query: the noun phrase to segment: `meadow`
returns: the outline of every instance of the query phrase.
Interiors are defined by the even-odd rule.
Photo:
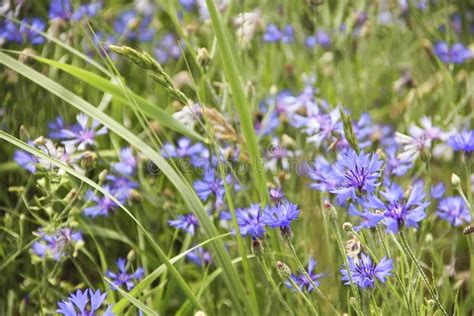
[[[473,315],[474,311],[474,170],[474,4],[469,0],[246,0],[2,0],[0,8],[0,315],[197,315]]]

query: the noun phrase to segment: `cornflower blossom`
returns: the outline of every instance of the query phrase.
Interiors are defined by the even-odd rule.
[[[32,244],[32,253],[42,258],[51,259],[58,261],[68,255],[73,255],[78,248],[84,244],[81,232],[72,230],[69,228],[62,228],[52,234],[48,234],[43,231],[38,231],[39,240]]]
[[[294,39],[294,30],[292,26],[288,24],[281,30],[276,25],[272,23],[272,24],[267,25],[263,38],[264,41],[270,43],[280,42],[280,41],[285,44],[293,43]]]
[[[111,174],[110,174],[106,176],[106,177],[111,192],[114,192],[115,196],[125,197],[124,198],[124,200],[129,197],[132,190],[138,188],[138,184],[134,181],[128,177],[124,176],[119,176]]]
[[[143,42],[148,42],[152,40],[155,34],[155,30],[151,24],[153,18],[153,14],[142,15],[138,14],[136,10],[128,10],[121,13],[115,20],[113,24],[116,35],[120,38],[124,38],[131,41],[136,40]]]
[[[311,279],[311,281],[307,278],[306,274],[302,272],[297,275],[291,273],[291,278],[295,283],[301,291],[306,291],[310,293],[314,291],[313,282],[316,287],[318,287],[320,283],[319,280],[324,274],[316,274],[314,271],[318,262],[312,257],[310,257],[307,268],[307,272]],[[286,281],[285,284],[289,289],[293,288],[293,285],[288,281]]]
[[[263,219],[264,223],[272,228],[278,227],[285,229],[290,227],[291,223],[299,217],[300,211],[297,205],[289,201],[284,201],[274,206],[266,207],[263,214]]]
[[[427,117],[423,117],[421,120],[421,128],[413,123],[409,128],[409,136],[398,132],[395,133],[395,141],[402,147],[400,152],[398,158],[405,161],[415,162],[420,155],[420,154],[424,154],[432,148],[432,141],[437,140],[441,140],[446,136],[441,129],[432,125],[431,119]]]
[[[452,135],[448,140],[448,144],[452,147],[454,151],[459,151],[463,152],[467,154],[470,154],[474,152],[474,130],[465,130]]]
[[[164,144],[161,152],[165,158],[192,158],[197,155],[201,154],[207,148],[201,143],[197,143],[193,144],[188,138],[182,137],[177,142],[176,146],[170,143]]]
[[[46,169],[44,170],[52,171],[56,169],[55,165],[46,159],[40,158],[21,150],[16,150],[14,153],[14,158],[15,162],[26,170],[32,173],[36,173],[39,167]],[[58,147],[49,139],[40,137],[33,141],[28,141],[29,145],[34,147],[40,150],[45,154],[66,164],[70,163],[69,162],[69,157],[64,148],[62,147]],[[58,175],[61,175],[65,173],[65,171],[61,169],[58,170]],[[75,165],[74,168],[78,169]]]
[[[176,38],[172,33],[168,33],[163,36],[159,41],[157,45],[154,50],[154,54],[157,60],[160,64],[164,64],[171,60],[177,60],[181,55],[181,48]],[[185,42],[181,42],[183,46]]]
[[[39,45],[44,43],[44,37],[38,32],[44,32],[46,25],[44,21],[38,18],[33,18],[31,19],[23,19],[19,27],[12,21],[5,19],[1,25],[0,23],[0,43],[5,41],[19,44],[26,43],[26,44]]]
[[[69,0],[50,0],[49,15],[48,15],[50,20],[58,19],[66,21],[70,19],[73,13],[73,10],[71,4]]]
[[[206,266],[212,263],[212,258],[210,252],[206,251],[203,247],[199,247],[196,249],[186,254],[187,259],[195,264],[200,267]]]
[[[379,198],[372,194],[368,196],[366,201],[360,202],[364,208],[363,212],[358,211],[355,206],[351,205],[349,211],[350,215],[361,217],[363,220],[359,226],[354,228],[358,230],[362,228],[370,228],[374,227],[380,222],[386,227],[387,233],[392,233],[396,234],[402,226],[418,228],[418,223],[426,217],[425,210],[429,204],[425,199],[426,195],[423,191],[423,183],[418,183],[413,185],[406,199],[402,188],[393,182],[392,184],[387,187],[385,191],[381,191],[380,194],[383,199]],[[370,208],[376,212],[369,211]]]
[[[104,306],[104,302],[106,298],[107,293],[102,293],[98,290],[94,292],[92,289],[87,289],[83,291],[78,290],[70,295],[67,299],[58,302],[58,308],[56,312],[65,316],[92,316],[97,315],[108,316],[112,316],[116,315],[112,312],[112,305]]]
[[[307,176],[311,179],[310,188],[316,190],[323,192],[329,192],[335,189],[337,184],[337,181],[333,179],[330,175],[332,172],[332,166],[323,156],[319,156],[314,159],[314,161],[311,165],[307,166],[306,171]]]
[[[318,45],[324,48],[327,48],[331,46],[332,41],[329,33],[323,30],[319,29],[320,30],[317,30],[315,35],[308,36],[306,39],[305,43],[307,47],[311,49]]]
[[[28,153],[22,150],[15,150],[13,158],[16,163],[24,169],[34,174],[37,170],[38,159],[35,156]]]
[[[109,270],[106,271],[106,276],[112,280],[112,284],[111,288],[114,290],[124,285],[127,289],[128,292],[135,286],[135,282],[139,281],[143,277],[144,273],[144,269],[140,267],[136,269],[136,271],[132,273],[128,273],[127,264],[126,259],[120,258],[115,262],[118,268],[118,272],[116,273]]]
[[[291,103],[293,97],[291,93],[287,90],[283,90],[277,94],[269,97],[263,100],[259,104],[259,108],[261,114],[257,119],[254,125],[257,133],[260,135],[265,136],[271,134],[280,124],[280,117],[284,116],[288,117],[293,111],[294,108]]]
[[[193,213],[189,213],[187,214],[178,216],[177,219],[173,220],[169,220],[168,223],[169,225],[178,229],[181,229],[187,232],[192,235],[194,235],[199,226],[199,223],[197,218]]]
[[[335,182],[335,188],[331,189],[330,192],[336,194],[338,202],[343,206],[348,199],[355,201],[361,196],[375,192],[376,187],[380,185],[381,168],[383,164],[383,161],[378,159],[378,154],[366,154],[362,151],[358,155],[354,150],[350,149],[345,153],[340,154],[329,175],[330,179]]]
[[[102,8],[102,3],[103,2],[99,1],[98,2],[86,4],[79,7],[74,13],[71,18],[73,20],[78,21],[84,18],[90,18],[96,16]]]
[[[122,148],[120,151],[120,161],[112,164],[112,167],[117,173],[128,176],[132,176],[135,174],[137,163],[137,161],[130,147],[125,147],[127,148]]]
[[[413,167],[413,163],[411,161],[399,159],[397,155],[397,146],[390,146],[385,149],[386,158],[385,161],[385,165],[384,174],[387,179],[391,176],[395,176],[400,177],[407,173]]]
[[[265,228],[266,224],[264,219],[264,215],[261,209],[259,204],[252,204],[249,208],[244,208],[236,209],[236,217],[240,232],[242,236],[250,236],[254,239],[263,237],[265,233]],[[228,212],[221,212],[221,219],[227,221],[232,221],[232,215]]]
[[[443,199],[439,202],[438,207],[436,214],[442,219],[448,221],[451,225],[456,226],[462,225],[463,221],[467,223],[471,223],[471,216],[470,211],[468,207],[462,198],[458,196],[450,196],[452,197],[447,197]]]
[[[194,182],[193,186],[196,192],[202,201],[205,202],[211,197],[215,197],[215,205],[218,206],[223,203],[223,199],[225,192],[224,180],[223,180],[216,175],[214,170],[205,170],[203,178]],[[225,180],[229,183],[230,178]]]
[[[84,209],[84,214],[93,218],[97,216],[108,216],[116,210],[118,206],[114,201],[107,196],[103,195],[99,196],[95,194],[91,191],[88,191],[86,195],[86,201],[90,201],[94,202],[94,205]],[[124,190],[115,190],[109,185],[104,186],[104,190],[113,196],[121,203],[125,203],[127,196],[127,192]]]
[[[440,182],[435,185],[432,185],[431,188],[431,197],[434,199],[441,199],[445,192],[445,185],[441,182]]]
[[[185,11],[191,11],[195,8],[196,4],[196,0],[179,0],[179,4],[183,7]]]
[[[450,47],[446,42],[439,41],[441,42],[436,43],[434,47],[434,52],[437,56],[442,62],[447,63],[462,64],[468,59],[472,58],[473,54],[470,49],[466,47],[461,43],[456,43]]]
[[[281,188],[273,188],[269,189],[269,194],[270,198],[273,203],[278,203],[285,199],[285,198],[284,194]]]
[[[324,141],[331,143],[337,140],[335,136],[336,134],[343,135],[343,124],[341,120],[340,113],[338,107],[328,113],[319,113],[308,118],[305,127],[305,132],[309,135],[305,142],[314,144],[318,147],[320,147]]]
[[[360,260],[356,262],[351,258],[348,257],[349,267],[342,266],[340,270],[342,277],[341,279],[345,285],[350,285],[352,279],[352,282],[361,288],[374,288],[376,279],[383,283],[387,282],[387,277],[392,276],[393,264],[393,260],[384,258],[377,264],[366,254],[362,253]],[[349,276],[348,270],[351,272]]]
[[[101,127],[99,122],[93,118],[91,123],[89,117],[84,114],[79,113],[76,118],[78,123],[69,129],[64,129],[61,131],[62,139],[62,143],[66,146],[66,150],[71,153],[75,149],[80,151],[85,150],[87,147],[96,146],[95,137],[106,134],[108,130],[105,126]]]

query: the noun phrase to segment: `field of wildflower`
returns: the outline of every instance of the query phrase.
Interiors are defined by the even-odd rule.
[[[474,168],[474,3],[470,0],[92,0],[0,0],[0,315],[199,315],[474,315]]]

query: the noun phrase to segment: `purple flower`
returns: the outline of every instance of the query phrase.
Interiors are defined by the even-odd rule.
[[[107,270],[106,275],[108,278],[112,279],[113,286],[111,288],[115,290],[124,284],[129,292],[134,286],[136,281],[140,280],[144,274],[144,269],[140,267],[133,273],[130,274],[126,271],[128,270],[126,266],[126,260],[120,257],[116,262],[118,268],[118,272],[116,273]]]
[[[344,204],[349,199],[356,200],[359,196],[374,192],[376,187],[380,184],[379,179],[381,174],[379,169],[383,166],[383,161],[378,159],[378,154],[366,154],[362,151],[358,154],[350,148],[347,153],[342,153],[333,167],[330,176],[335,183],[335,187],[329,192],[336,194],[340,204]]]
[[[53,20],[54,19],[69,20],[73,13],[71,5],[69,0],[50,0],[49,17],[49,19]]]
[[[109,184],[108,185],[110,188],[113,193],[114,191],[114,196],[123,198],[124,200],[130,196],[131,190],[138,188],[138,184],[136,182],[125,176],[118,176],[110,174],[110,175],[105,176]]]
[[[470,211],[466,204],[462,198],[458,196],[452,196],[443,199],[439,202],[438,209],[436,213],[442,219],[448,221],[451,225],[456,226],[461,225],[463,221],[470,223],[471,221],[471,216]]]
[[[44,43],[44,37],[38,32],[43,32],[46,26],[45,22],[38,18],[32,18],[31,20],[25,19],[22,20],[19,31],[24,37],[27,42],[33,45],[39,45]]]
[[[78,21],[82,19],[83,18],[89,18],[95,16],[102,8],[102,4],[101,2],[97,2],[95,3],[91,3],[80,6],[72,16],[72,20]]]
[[[430,203],[425,201],[426,194],[423,191],[423,187],[422,183],[414,184],[410,191],[408,198],[404,198],[404,193],[401,187],[394,183],[385,190],[379,193],[383,198],[382,200],[374,195],[369,195],[366,201],[362,201],[361,203],[365,210],[361,213],[352,205],[350,209],[350,215],[359,216],[365,219],[357,229],[364,227],[369,228],[374,227],[381,221],[386,227],[387,232],[392,233],[397,233],[401,226],[418,228],[418,223],[426,217],[425,210]],[[369,211],[368,209],[376,210],[376,213]]]
[[[160,64],[164,64],[171,60],[177,60],[181,55],[181,48],[176,38],[172,33],[168,33],[161,38],[156,47],[154,51],[156,59]],[[183,46],[185,42],[181,42]]]
[[[112,311],[112,305],[102,306],[106,297],[106,293],[101,293],[99,289],[95,292],[91,289],[87,289],[83,292],[80,290],[78,290],[74,293],[70,294],[70,296],[65,300],[58,302],[58,309],[55,311],[65,316],[91,316],[98,315],[109,316],[113,316],[114,314]]]
[[[272,228],[278,227],[282,228],[290,226],[292,221],[297,219],[299,215],[300,211],[297,205],[289,201],[285,201],[277,205],[265,208],[263,216],[264,223]]]
[[[250,236],[253,238],[261,238],[265,233],[265,225],[264,217],[261,211],[259,204],[252,204],[249,208],[239,209],[236,210],[237,224],[238,222],[239,229],[242,236]],[[227,212],[221,213],[221,218],[225,220],[232,220],[231,214]]]
[[[293,274],[292,273],[291,277],[298,287],[303,291],[307,290],[310,293],[315,290],[312,284],[313,282],[318,287],[320,283],[319,280],[322,276],[322,274],[316,274],[314,271],[318,262],[312,257],[310,257],[307,269],[307,272],[310,277],[312,281],[308,280],[307,276],[302,272],[297,275]],[[288,288],[293,288],[293,286],[290,282],[286,281],[285,283]]]
[[[435,44],[434,48],[434,52],[442,62],[447,63],[462,64],[468,59],[472,57],[472,53],[469,48],[467,48],[461,43],[457,43],[450,47],[449,47],[447,43],[442,41]]]
[[[190,261],[197,265],[201,267],[206,266],[212,263],[212,259],[211,254],[207,251],[205,251],[203,247],[198,247],[197,249],[186,254],[186,258]]]
[[[281,39],[282,43],[287,44],[293,43],[294,41],[294,30],[292,26],[288,24],[284,26],[282,37]]]
[[[63,118],[59,115],[55,120],[48,123],[49,134],[47,135],[52,139],[60,139],[64,138],[64,136],[62,132],[62,130],[66,129]]]
[[[330,47],[331,43],[331,38],[328,32],[327,32],[323,30],[317,30],[316,34],[312,36],[308,36],[306,39],[306,46],[309,48],[313,48],[317,45],[319,45],[322,47],[326,48]]]
[[[344,285],[349,285],[351,282],[362,288],[373,288],[375,285],[375,281],[377,278],[380,282],[384,283],[387,281],[387,277],[392,275],[391,271],[393,270],[393,260],[384,258],[377,264],[374,263],[368,255],[362,253],[361,259],[359,259],[356,263],[352,258],[348,258],[349,264],[350,277],[348,272],[347,267],[341,267],[340,271],[342,276],[341,280],[345,282]]]
[[[178,218],[177,219],[168,221],[168,224],[178,229],[181,229],[191,234],[192,235],[194,235],[199,225],[198,219],[196,217],[193,213],[189,213],[184,215],[178,216]]]
[[[455,134],[449,138],[448,143],[453,149],[455,151],[461,151],[467,154],[471,154],[474,150],[474,130],[465,130]]]
[[[36,167],[37,162],[38,164],[38,159],[34,156],[24,151],[20,150],[15,150],[14,155],[14,161],[20,166],[26,170],[32,173],[36,173],[37,168]]]
[[[83,240],[81,232],[76,232],[68,228],[62,228],[53,234],[47,234],[43,231],[38,232],[40,239],[32,245],[32,253],[42,258],[52,259],[58,261],[67,255],[72,254],[76,251],[77,248],[83,244]]]
[[[337,181],[333,180],[330,176],[332,169],[332,165],[322,156],[317,156],[311,166],[310,164],[307,166],[306,171],[308,176],[311,180],[310,186],[313,190],[317,190],[323,192],[328,192],[336,188]]]
[[[195,8],[196,4],[196,0],[179,0],[180,5],[187,11],[191,11]]]
[[[135,173],[137,162],[135,156],[134,156],[131,147],[127,147],[120,150],[120,161],[112,164],[113,169],[118,173],[128,176],[133,176]]]
[[[107,133],[107,129],[105,126],[101,127],[100,126],[98,121],[94,120],[89,124],[89,118],[84,114],[80,113],[76,117],[78,124],[69,129],[63,129],[61,132],[63,140],[62,142],[66,147],[68,152],[72,152],[77,145],[77,150],[81,151],[86,149],[87,147],[96,145],[95,138],[96,136],[103,135]]]
[[[1,24],[0,31],[0,43],[2,43],[5,41],[16,43],[22,43],[23,39],[22,33],[19,30],[15,22],[12,21],[7,19],[4,19],[3,23]]]
[[[397,155],[397,148],[394,144],[394,146],[390,146],[385,149],[386,157],[386,162],[385,166],[384,175],[387,177],[391,176],[395,176],[399,177],[404,175],[409,170],[413,167],[412,161],[399,159]]]
[[[441,199],[445,192],[445,185],[441,182],[440,182],[435,185],[432,185],[431,188],[431,197],[435,199]]]
[[[285,197],[283,192],[281,188],[273,188],[269,189],[269,194],[270,198],[273,203],[278,203],[282,201]]]
[[[86,201],[93,201],[95,204],[91,206],[84,209],[84,214],[91,217],[102,216],[108,216],[116,210],[118,206],[115,202],[105,195],[101,196],[96,195],[92,191],[88,191],[86,195]],[[109,193],[117,199],[120,203],[124,203],[127,197],[126,192],[122,190],[115,191],[111,186],[107,185],[104,188],[105,191]]]
[[[161,152],[165,158],[192,158],[199,155],[206,150],[205,146],[201,143],[192,144],[192,142],[188,138],[182,137],[178,141],[176,146],[170,143],[164,144]]]
[[[280,41],[282,37],[282,33],[279,29],[275,24],[271,24],[267,25],[265,32],[263,36],[263,40],[266,42],[273,43],[271,42],[276,42]]]
[[[193,185],[196,192],[202,201],[205,202],[212,196],[214,196],[216,201],[214,202],[217,207],[223,203],[223,199],[225,192],[224,180],[215,175],[215,170],[207,170],[201,180],[196,180]]]
[[[123,37],[129,40],[138,40],[142,42],[148,42],[152,40],[155,33],[155,29],[151,25],[153,15],[149,14],[147,15],[141,16],[134,10],[128,10],[119,15],[114,22],[114,29],[118,37]]]

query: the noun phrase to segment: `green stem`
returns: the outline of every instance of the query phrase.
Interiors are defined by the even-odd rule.
[[[277,297],[280,302],[289,313],[290,315],[294,315],[294,313],[288,305],[284,299],[279,289],[271,275],[270,271],[263,258],[259,258],[258,262],[259,261],[261,265],[265,275],[275,293]]]
[[[413,262],[430,294],[443,315],[447,316],[448,314],[442,305],[437,294],[435,289],[433,287],[429,281],[420,264],[413,253],[406,239],[406,237],[403,231],[401,231],[400,234],[400,238],[403,250],[407,255]]]
[[[299,294],[310,307],[312,312],[314,315],[318,315],[318,313],[314,305],[302,291],[292,278],[288,278],[289,281]]]

